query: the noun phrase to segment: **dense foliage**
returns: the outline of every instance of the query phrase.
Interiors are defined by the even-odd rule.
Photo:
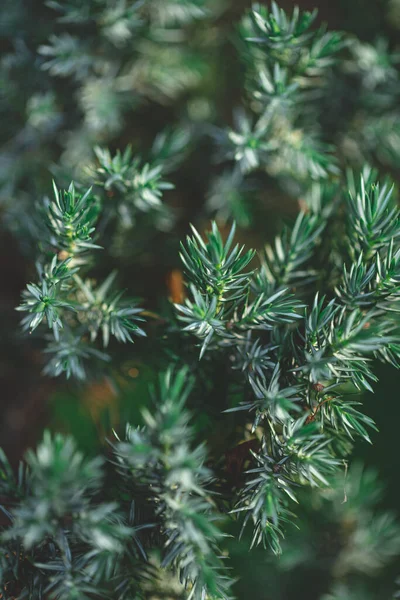
[[[227,599],[235,596],[237,548],[226,533],[267,555],[270,598],[285,599],[284,573],[321,559],[321,570],[330,574],[317,596],[325,600],[390,597],[396,585],[370,589],[358,575],[377,573],[400,556],[400,525],[394,516],[379,509],[380,487],[373,472],[349,465],[354,443],[369,440],[376,424],[363,408],[362,393],[374,391],[378,362],[400,367],[400,217],[395,180],[400,153],[398,56],[383,39],[373,45],[317,24],[317,13],[256,4],[244,14],[236,30],[237,71],[244,71],[240,97],[232,96],[233,122],[224,124],[220,100],[213,91],[227,27],[222,4],[197,0],[144,0],[115,3],[102,0],[52,2],[40,9],[45,24],[31,40],[32,23],[26,23],[1,63],[8,142],[0,164],[4,223],[35,261],[36,269],[21,296],[22,328],[42,352],[43,374],[83,387],[107,376],[117,397],[129,386],[130,359],[149,366],[153,400],[139,400],[143,408],[137,422],[109,427],[101,458],[85,458],[71,436],[46,433],[36,452],[30,450],[16,475],[4,454],[0,456],[1,543],[0,576],[2,597],[28,599],[150,598]],[[246,229],[264,237],[263,221],[274,212],[268,195],[284,200],[289,220],[260,252],[248,249]],[[157,268],[179,282],[160,298],[149,298],[144,271],[159,275]],[[183,207],[182,181],[197,169],[198,152],[203,166],[193,177],[192,193],[202,195],[201,206]],[[30,62],[34,68],[22,98],[15,83]],[[169,128],[155,132],[149,115],[168,114]],[[6,25],[11,32],[26,16],[17,4]],[[189,213],[199,223],[177,247]],[[203,217],[214,217],[209,231],[203,234]],[[330,534],[326,557],[321,532]]]

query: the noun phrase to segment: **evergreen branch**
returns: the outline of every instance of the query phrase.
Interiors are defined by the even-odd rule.
[[[72,376],[84,381],[88,374],[83,362],[90,358],[108,361],[110,357],[84,341],[85,333],[89,334],[91,343],[95,342],[100,330],[104,348],[108,346],[111,334],[120,342],[132,342],[132,334],[136,336],[145,336],[145,332],[136,323],[145,320],[139,315],[144,311],[133,303],[129,304],[121,300],[122,292],[110,290],[116,276],[115,271],[95,290],[89,280],[84,280],[77,274],[88,261],[88,252],[100,247],[92,243],[92,236],[95,231],[94,223],[97,217],[97,210],[88,190],[84,195],[78,194],[72,182],[68,191],[59,191],[53,183],[55,199],[53,203],[47,202],[45,216],[50,232],[49,244],[51,249],[58,248],[57,254],[53,255],[51,262],[37,262],[39,284],[29,283],[22,294],[23,302],[16,310],[29,313],[22,319],[22,325],[25,330],[34,331],[45,321],[53,332],[54,340],[45,351],[53,355],[43,371],[47,374],[57,376],[64,372],[68,378]]]
[[[123,464],[138,470],[138,482],[149,486],[156,512],[163,524],[161,530],[165,541],[163,566],[171,565],[178,570],[180,579],[188,589],[188,598],[196,600],[206,597],[218,599],[228,597],[228,578],[224,572],[216,545],[221,535],[214,523],[217,518],[207,487],[211,482],[211,474],[205,466],[205,447],[201,446],[191,449],[193,435],[189,423],[189,413],[184,409],[185,401],[191,390],[192,384],[185,368],[173,374],[171,370],[160,378],[157,402],[159,407],[156,413],[144,412],[146,427],[143,431],[128,429],[126,441],[115,445],[116,458]]]

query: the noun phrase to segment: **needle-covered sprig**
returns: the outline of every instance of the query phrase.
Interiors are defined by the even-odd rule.
[[[217,514],[208,489],[211,484],[211,473],[205,465],[206,454],[204,445],[193,447],[193,433],[190,423],[190,415],[185,408],[185,402],[192,389],[193,381],[186,368],[174,373],[170,370],[160,376],[158,388],[152,392],[158,408],[154,411],[144,410],[145,429],[128,428],[125,441],[118,441],[114,447],[117,463],[126,478],[131,478],[134,485],[147,489],[156,514],[163,524],[161,531],[163,543],[163,566],[176,569],[190,599],[199,600],[206,598],[217,600],[229,598],[229,578],[219,554],[217,545],[223,536],[216,526]]]
[[[138,326],[136,322],[143,322],[144,318],[139,315],[144,311],[133,303],[122,301],[123,292],[116,291],[111,291],[112,285],[117,275],[116,270],[110,274],[98,288],[94,290],[89,280],[85,282],[80,277],[76,276],[76,281],[78,286],[79,316],[81,321],[86,323],[90,333],[91,341],[95,341],[100,330],[102,334],[103,346],[107,347],[109,343],[110,335],[112,335],[120,342],[132,342],[132,333],[137,336],[145,336],[145,332]]]
[[[57,298],[57,290],[55,286],[48,286],[47,281],[43,280],[40,287],[35,284],[28,284],[23,293],[23,303],[16,309],[20,311],[28,312],[27,316],[23,318],[22,323],[23,328],[31,332],[35,330],[45,318],[49,328],[53,330],[56,341],[59,337],[59,330],[63,327],[60,315],[60,308],[66,308],[70,309],[72,308],[68,303]]]
[[[262,257],[262,266],[256,277],[256,289],[260,291],[271,289],[278,289],[284,286],[297,288],[310,283],[316,277],[316,273],[309,263],[316,249],[320,243],[323,232],[327,222],[316,214],[300,212],[292,229],[286,227],[281,234],[276,237],[273,245],[266,246]]]
[[[364,413],[354,395],[360,391],[372,391],[377,378],[373,368],[373,359],[377,358],[398,366],[400,342],[395,317],[399,291],[397,267],[398,242],[395,222],[388,231],[393,234],[389,243],[368,254],[362,253],[349,271],[343,266],[350,257],[349,247],[356,215],[337,209],[336,193],[330,194],[316,206],[316,212],[301,212],[292,227],[285,230],[266,251],[260,268],[255,267],[232,297],[220,295],[220,288],[215,282],[219,274],[216,264],[225,248],[214,228],[211,235],[215,250],[196,233],[186,246],[182,258],[190,285],[191,296],[184,306],[177,307],[186,332],[194,334],[201,342],[201,357],[217,357],[243,376],[242,400],[226,411],[248,415],[246,424],[252,423],[251,432],[261,450],[254,452],[248,479],[239,490],[235,514],[244,515],[244,525],[253,523],[253,544],[263,543],[279,554],[284,524],[292,519],[290,513],[299,487],[328,486],[333,473],[341,466],[356,436],[370,442],[370,430],[377,429],[374,421]],[[325,268],[332,269],[335,278],[326,285],[329,297],[319,294],[317,253],[324,244],[324,233],[333,222],[349,235],[338,249],[341,253]],[[372,215],[378,213],[376,196],[366,195],[361,214]],[[368,237],[369,248],[374,247],[375,240]],[[232,245],[232,228],[228,241]]]
[[[207,239],[203,239],[194,227],[192,227],[193,237],[187,237],[185,245],[181,243],[181,257],[188,279],[197,289],[200,293],[217,296],[218,303],[232,302],[241,297],[249,284],[251,272],[242,273],[249,264],[256,253],[251,250],[244,253],[244,247],[237,244],[232,248],[236,228],[233,224],[225,244],[215,222],[213,222],[211,231],[207,233]]]
[[[255,31],[259,37],[250,38],[249,41],[264,44],[270,48],[277,49],[286,48],[289,42],[294,47],[302,44],[307,41],[311,34],[309,30],[317,15],[317,11],[309,12],[301,12],[297,6],[294,8],[292,16],[288,17],[284,10],[278,7],[276,3],[272,1],[270,10],[265,6],[256,3],[252,8],[251,17]]]
[[[170,156],[168,150],[165,157],[157,163],[151,164],[142,160],[140,156],[133,154],[131,146],[127,146],[124,152],[117,151],[113,156],[107,148],[95,147],[95,153],[97,161],[86,170],[90,181],[94,180],[97,186],[104,189],[106,193],[103,198],[103,202],[110,208],[111,213],[117,215],[124,227],[131,227],[139,214],[154,211],[158,212],[166,209],[162,202],[162,198],[165,191],[173,189],[175,185],[163,179],[164,165]],[[171,153],[173,158],[174,147],[172,146]]]
[[[224,160],[229,159],[233,159],[243,174],[249,173],[257,169],[265,163],[272,151],[276,149],[276,144],[266,124],[260,119],[253,124],[251,118],[242,112],[235,115],[235,127],[224,132],[219,132],[216,138],[220,146],[219,151]]]
[[[63,327],[61,316],[63,310],[75,311],[73,304],[62,293],[69,289],[71,277],[78,271],[78,267],[70,267],[71,257],[60,261],[55,254],[50,264],[41,264],[39,261],[36,265],[40,281],[39,284],[32,283],[27,285],[22,294],[23,302],[16,310],[29,313],[22,319],[22,325],[25,331],[33,332],[41,323],[45,319],[50,329],[53,329],[55,339],[59,339],[59,331]]]
[[[123,292],[112,288],[117,272],[112,273],[103,283],[96,287],[90,280],[82,277],[82,271],[88,268],[92,258],[91,252],[101,247],[91,242],[96,233],[95,226],[98,215],[99,205],[91,195],[90,189],[84,194],[79,194],[72,183],[67,190],[58,190],[54,183],[54,202],[45,201],[44,220],[50,232],[50,237],[41,241],[42,254],[36,265],[40,282],[28,284],[22,295],[22,304],[16,309],[27,313],[22,322],[23,329],[34,332],[45,322],[53,332],[53,338],[44,352],[52,355],[43,372],[55,377],[63,373],[83,381],[88,375],[87,367],[91,358],[95,363],[99,360],[109,361],[109,356],[94,345],[101,330],[103,347],[107,347],[112,335],[121,343],[132,342],[132,335],[145,336],[144,330],[136,324],[145,320],[140,316],[143,311],[135,302],[127,302],[122,299]]]
[[[45,199],[46,214],[48,218],[48,225],[51,235],[51,242],[56,249],[60,252],[64,251],[70,256],[74,257],[90,250],[99,248],[99,246],[93,243],[93,235],[95,231],[95,224],[98,214],[98,207],[90,188],[82,195],[77,192],[72,181],[68,190],[59,190],[53,180],[54,200]]]
[[[183,330],[189,332],[194,333],[202,340],[200,354],[201,359],[213,337],[218,335],[222,338],[230,337],[226,327],[226,323],[219,316],[220,310],[218,307],[218,300],[216,296],[212,297],[204,296],[192,285],[190,289],[194,301],[187,299],[184,305],[176,305],[179,312],[179,318],[182,323],[187,323]]]
[[[99,363],[104,369],[104,363],[112,361],[110,355],[94,347],[87,344],[80,335],[76,335],[70,330],[65,327],[58,340],[50,340],[44,351],[45,356],[49,356],[42,373],[52,377],[57,377],[61,375],[65,375],[66,379],[73,379],[83,382],[88,379],[91,367],[95,363]]]
[[[400,212],[393,198],[393,187],[386,183],[381,186],[378,181],[368,181],[362,174],[359,185],[354,192],[348,195],[348,207],[350,218],[350,228],[349,235],[353,248],[354,253],[363,252],[369,257],[391,242],[400,238]]]
[[[262,195],[265,184],[265,173],[294,196],[309,194],[312,182],[318,183],[322,180],[333,181],[339,176],[340,168],[337,159],[337,148],[331,143],[332,138],[324,135],[324,100],[329,105],[331,91],[329,86],[334,86],[336,65],[340,62],[340,53],[346,46],[343,34],[333,31],[327,31],[325,27],[314,27],[317,11],[302,11],[296,6],[290,14],[273,2],[268,6],[255,3],[241,21],[237,41],[245,67],[245,97],[242,105],[236,107],[234,126],[226,130],[219,129],[214,136],[217,142],[216,159],[227,164],[233,174],[241,176],[240,189],[245,190],[247,183]],[[236,199],[234,195],[221,195],[217,202],[232,218],[236,218]],[[254,219],[256,213],[249,206],[248,211]]]

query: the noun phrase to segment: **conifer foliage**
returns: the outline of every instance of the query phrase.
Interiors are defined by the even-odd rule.
[[[208,53],[219,49],[215,38],[224,34],[223,7],[201,0],[75,1],[47,3],[57,17],[57,30],[35,48],[41,89],[25,103],[26,123],[10,122],[11,138],[1,169],[4,222],[34,257],[36,268],[21,297],[22,328],[42,348],[43,375],[83,386],[106,374],[121,391],[123,361],[131,351],[148,356],[157,381],[139,422],[111,432],[101,457],[85,458],[72,436],[47,431],[35,451],[28,451],[16,474],[2,451],[0,455],[0,597],[32,600],[147,599],[227,600],[234,597],[237,574],[230,564],[228,531],[251,548],[260,546],[278,574],[277,555],[302,565],[295,543],[314,553],[301,526],[327,510],[332,528],[340,532],[325,600],[368,598],[352,574],[378,571],[400,554],[400,525],[394,516],[377,510],[379,485],[373,472],[349,465],[354,444],[368,441],[378,426],[363,407],[362,393],[375,391],[377,362],[400,368],[400,214],[396,184],[388,175],[400,158],[398,57],[383,40],[374,46],[316,24],[317,11],[284,11],[276,3],[255,5],[243,15],[236,32],[236,49],[245,73],[242,98],[234,100],[232,124],[220,122],[216,97],[206,97],[213,70],[206,67]],[[182,270],[186,287],[179,302],[161,301],[155,310],[137,297],[144,287],[128,270],[162,259],[158,244],[173,236],[174,224],[186,229],[185,212],[178,208],[182,174],[197,144],[208,148],[215,162],[206,164],[203,211],[187,237],[172,244],[174,266]],[[268,213],[264,190],[284,195],[292,210],[299,197],[300,211],[258,252],[242,242],[264,202],[263,217]],[[184,119],[171,116],[172,126],[128,145],[125,123],[139,123],[144,110],[159,104],[172,115],[174,102],[179,102]],[[33,49],[19,44],[1,64],[2,76],[12,96],[12,77]],[[28,146],[46,174],[46,193],[27,202],[29,188],[43,191],[42,177],[25,153]],[[198,422],[203,415],[210,428],[223,428],[219,441]],[[146,236],[151,240],[142,263],[137,248]],[[47,165],[52,145],[57,146],[58,164]],[[352,101],[342,112],[343,94],[352,89]],[[213,217],[209,230],[203,231],[204,217]],[[3,176],[13,160],[11,176]]]
[[[25,465],[21,464],[18,475],[14,476],[5,456],[1,456],[1,497],[6,499],[1,509],[9,524],[2,533],[1,590],[5,597],[79,599],[96,597],[125,599],[146,597],[146,592],[150,593],[156,577],[156,568],[149,560],[148,552],[158,548],[163,554],[162,567],[173,567],[190,598],[228,598],[229,581],[217,547],[221,534],[215,523],[219,515],[209,490],[212,475],[205,465],[205,447],[193,445],[189,414],[184,405],[191,386],[187,371],[183,369],[175,373],[169,371],[161,376],[154,406],[144,416],[146,426],[141,428],[127,426],[125,438],[113,440],[107,466],[100,457],[90,460],[85,459],[71,438],[46,433],[36,452],[28,452]]]

